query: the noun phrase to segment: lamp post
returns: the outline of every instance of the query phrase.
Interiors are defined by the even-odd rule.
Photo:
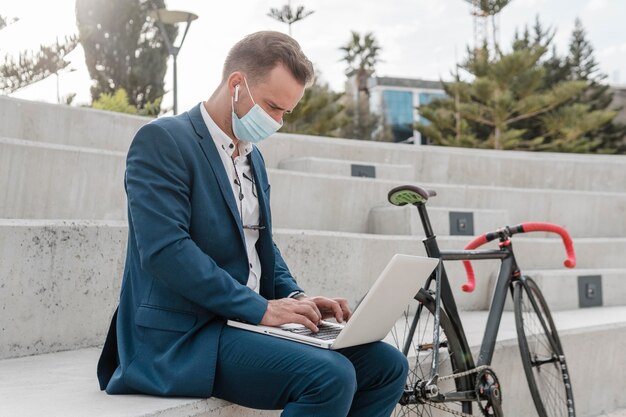
[[[163,9],[153,9],[148,16],[156,21],[165,43],[169,54],[173,56],[173,114],[177,115],[177,56],[182,46],[190,26],[191,22],[197,19],[199,15],[189,12]],[[173,24],[182,23],[186,21],[186,27],[183,36],[179,45],[175,46],[173,40],[170,40],[165,28],[164,24]]]

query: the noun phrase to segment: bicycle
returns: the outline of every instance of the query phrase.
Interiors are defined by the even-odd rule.
[[[522,275],[516,262],[511,241],[513,234],[538,231],[552,232],[561,235],[568,257],[564,264],[572,269],[575,265],[575,255],[571,238],[565,228],[547,223],[526,223],[511,227],[504,227],[477,237],[462,250],[440,250],[431,226],[425,203],[437,193],[415,186],[405,185],[392,189],[388,194],[388,201],[397,206],[411,204],[417,207],[425,234],[423,242],[428,256],[440,258],[439,264],[415,297],[415,301],[405,312],[391,334],[394,343],[409,358],[410,370],[404,392],[393,416],[431,416],[442,412],[463,417],[472,415],[472,405],[477,404],[483,416],[503,416],[501,389],[497,376],[490,366],[494,351],[496,339],[508,291],[512,293],[518,342],[523,366],[535,407],[540,417],[575,416],[574,402],[568,369],[560,340],[545,299],[532,278]],[[443,261],[463,261],[468,278],[462,289],[469,293],[475,288],[475,279],[470,260],[496,259],[501,261],[500,268],[488,315],[488,319],[476,363],[471,352],[444,266]],[[499,238],[499,249],[477,250],[481,245]]]

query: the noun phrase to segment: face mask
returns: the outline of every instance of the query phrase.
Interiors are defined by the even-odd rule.
[[[246,78],[244,77],[246,88],[254,105],[242,118],[239,118],[234,111],[234,102],[238,100],[238,92],[236,87],[235,97],[231,99],[232,111],[232,125],[233,131],[237,139],[253,143],[258,143],[275,133],[283,125],[275,120],[260,107],[253,99],[248,86]]]

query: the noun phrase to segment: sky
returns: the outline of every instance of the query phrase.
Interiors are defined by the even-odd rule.
[[[339,47],[347,43],[353,30],[362,33],[372,31],[382,49],[376,75],[438,80],[448,79],[456,63],[464,58],[467,46],[473,44],[473,19],[470,6],[465,0],[292,0],[292,6],[302,5],[315,13],[292,26],[292,34],[333,90],[342,91],[345,80],[345,67]],[[192,24],[178,57],[178,95],[179,111],[183,111],[208,98],[219,83],[224,58],[231,46],[247,34],[260,30],[275,30],[287,32],[287,26],[267,16],[269,9],[282,7],[288,0],[166,0],[168,9],[191,11],[200,17]],[[580,18],[594,49],[596,59],[611,84],[626,85],[626,0],[513,0],[499,16],[500,44],[507,49],[515,32],[533,24],[537,15],[542,24],[556,29],[555,45],[560,54],[565,55],[576,17]],[[40,44],[50,43],[77,32],[74,9],[76,0],[0,0],[0,14],[8,18],[17,17],[19,21],[0,31],[0,59],[7,54],[16,55],[23,49],[37,49]],[[75,104],[86,104],[90,102],[89,88],[91,84],[85,64],[83,51],[80,46],[68,56],[71,69],[14,93],[13,97],[50,102],[57,102],[57,80],[60,97],[76,92]],[[172,84],[171,60],[166,78],[166,95],[162,105],[172,106]]]

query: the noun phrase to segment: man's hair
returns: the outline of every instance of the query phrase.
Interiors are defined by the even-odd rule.
[[[246,36],[231,48],[224,62],[222,83],[234,72],[239,71],[245,73],[247,77],[256,80],[262,80],[279,64],[283,65],[293,76],[298,82],[305,86],[312,84],[314,76],[314,69],[310,60],[306,57],[297,41],[291,37],[282,33],[273,31],[260,31]]]

